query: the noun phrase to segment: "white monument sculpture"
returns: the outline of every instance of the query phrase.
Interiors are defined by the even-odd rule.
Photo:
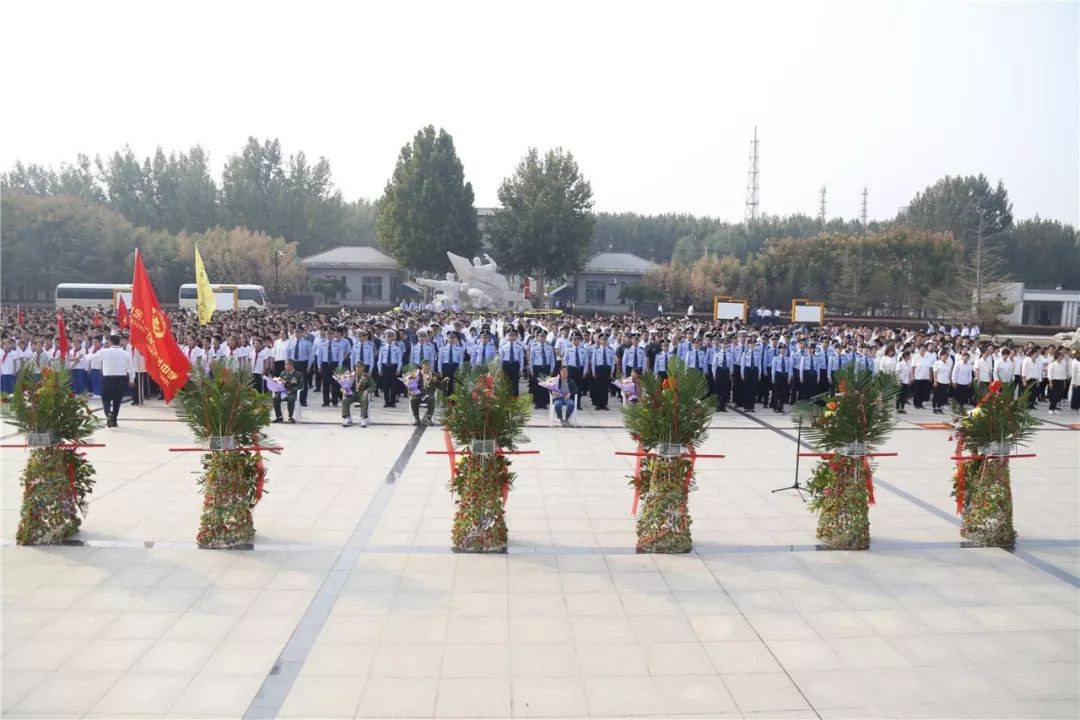
[[[512,291],[506,277],[497,272],[498,265],[488,254],[483,255],[487,262],[481,262],[481,258],[476,258],[472,261],[450,252],[446,253],[456,273],[447,273],[445,281],[422,278],[417,279],[417,284],[437,290],[434,300],[435,304],[449,307],[458,301],[465,305],[465,298],[473,309],[482,310],[520,310],[531,309],[532,305],[521,293]]]

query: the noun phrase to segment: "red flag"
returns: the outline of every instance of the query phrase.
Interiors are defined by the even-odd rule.
[[[116,317],[118,326],[122,328],[130,328],[130,319],[127,307],[123,299],[122,295],[118,295],[118,303]]]
[[[162,310],[145,269],[140,254],[137,250],[132,288],[132,307],[128,319],[131,330],[131,345],[146,358],[147,372],[162,389],[166,402],[170,401],[186,382],[190,371],[190,364],[172,334],[168,318]]]
[[[66,366],[68,355],[68,340],[64,318],[62,313],[58,312],[56,316],[57,326],[57,332],[59,336],[59,347],[62,366]]]
[[[17,324],[21,327],[24,323],[24,319],[23,312],[21,308],[21,304],[17,304]]]

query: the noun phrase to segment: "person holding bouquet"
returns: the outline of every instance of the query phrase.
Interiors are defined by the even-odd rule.
[[[579,393],[578,387],[574,379],[569,376],[569,368],[565,365],[560,368],[558,376],[554,385],[550,390],[550,395],[554,403],[554,411],[562,426],[570,427],[570,419],[576,407],[575,400]]]
[[[437,388],[440,380],[434,373],[430,363],[425,359],[421,364],[419,371],[408,379],[407,386],[410,396],[410,405],[414,419],[412,424],[417,427],[421,423],[419,411],[421,404],[426,406],[424,421],[425,425],[433,425],[433,418]]]
[[[283,397],[286,401],[289,423],[295,423],[294,414],[298,391],[303,387],[304,377],[296,368],[292,360],[286,360],[284,373],[276,380],[281,384],[283,389],[279,392],[275,392],[273,399],[273,407],[275,414],[275,419],[271,422],[278,423],[283,423],[282,410],[281,406]]]
[[[353,423],[351,412],[352,404],[356,404],[360,412],[360,427],[367,427],[369,420],[369,394],[375,387],[375,383],[366,366],[363,362],[358,362],[352,372],[351,383],[348,391],[345,391],[345,384],[342,385],[343,394],[342,401],[342,427],[350,427]]]

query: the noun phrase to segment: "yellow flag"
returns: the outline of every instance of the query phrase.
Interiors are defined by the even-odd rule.
[[[197,312],[200,325],[209,323],[216,308],[216,300],[205,270],[200,254],[196,245],[195,250],[195,272],[197,292]]]

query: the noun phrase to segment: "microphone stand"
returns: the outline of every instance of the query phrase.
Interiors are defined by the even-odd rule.
[[[796,490],[805,504],[806,499],[802,493],[809,489],[799,481],[800,450],[802,445],[801,438],[803,426],[803,420],[801,416],[797,419],[797,439],[794,483],[790,486],[786,486],[774,489],[769,492],[773,493],[790,490]],[[814,396],[810,398],[810,402],[819,403],[831,393],[826,392]]]

